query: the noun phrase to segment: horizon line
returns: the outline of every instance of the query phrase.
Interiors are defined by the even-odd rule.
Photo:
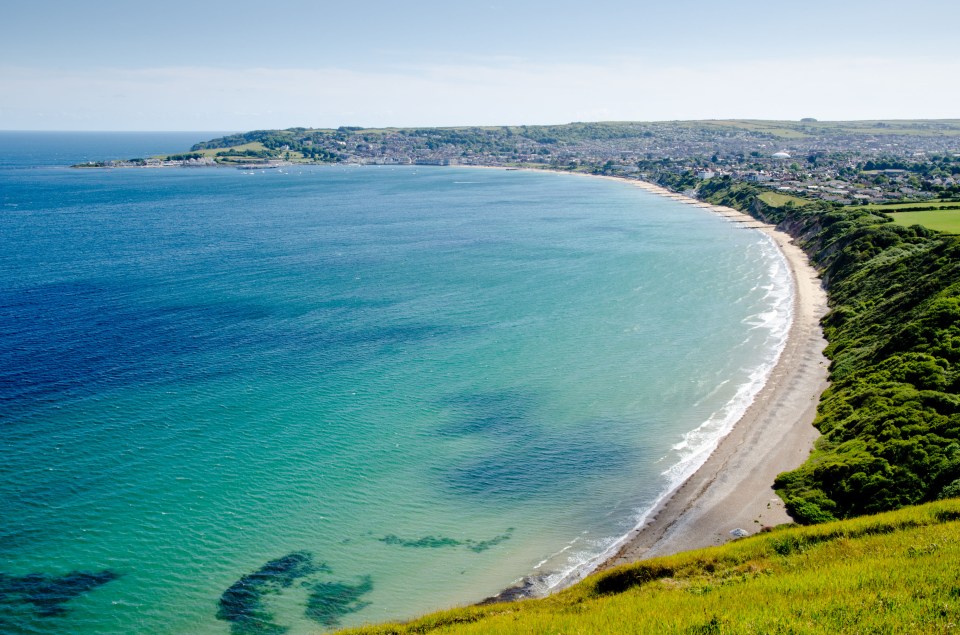
[[[853,119],[823,119],[811,118],[810,122],[803,119],[771,119],[748,117],[738,118],[657,119],[626,119],[580,120],[561,123],[486,124],[428,125],[383,125],[366,126],[345,124],[335,127],[328,126],[318,127],[298,125],[282,127],[258,127],[243,129],[218,130],[202,129],[80,129],[58,128],[41,129],[37,128],[0,128],[0,133],[20,132],[25,133],[196,133],[221,133],[230,134],[246,132],[254,130],[287,130],[299,128],[307,130],[337,130],[341,128],[354,128],[363,130],[431,128],[461,128],[536,127],[563,126],[579,124],[636,123],[685,123],[708,122],[764,122],[787,123],[809,123],[813,124],[836,123],[903,122],[960,122],[960,118],[910,118],[906,117]]]

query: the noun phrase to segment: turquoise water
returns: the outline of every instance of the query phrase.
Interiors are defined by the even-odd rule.
[[[296,167],[248,174],[234,169],[89,170],[31,167],[0,168],[0,412],[3,453],[0,481],[0,631],[33,633],[242,633],[285,628],[294,634],[401,617],[481,599],[528,575],[545,589],[575,576],[639,522],[655,500],[697,466],[750,401],[778,355],[791,310],[787,268],[769,239],[708,213],[648,194],[626,183],[558,174],[426,167]]]

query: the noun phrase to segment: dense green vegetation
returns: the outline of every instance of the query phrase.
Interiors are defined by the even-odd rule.
[[[873,159],[858,163],[856,170],[864,177],[868,177],[876,183],[885,183],[891,174],[906,174],[911,184],[916,187],[921,187],[945,197],[960,197],[960,184],[946,185],[941,180],[960,175],[960,156],[943,154],[935,154],[918,160],[892,156]]]
[[[955,628],[960,619],[960,501],[950,500],[879,515],[809,527],[785,527],[717,547],[629,564],[591,577],[577,585],[545,599],[462,608],[432,614],[406,624],[389,624],[350,631],[357,634],[452,633],[680,633],[688,634],[755,633],[939,633]]]
[[[176,154],[167,156],[165,160],[178,161],[184,161],[194,159],[199,159],[203,157],[203,154],[199,152],[192,152],[190,153]]]
[[[793,518],[802,523],[813,523],[898,508],[960,493],[960,274],[960,237],[942,235],[919,226],[902,227],[876,211],[822,205],[772,207],[761,200],[759,188],[722,179],[704,185],[700,192],[713,202],[732,205],[776,223],[794,235],[822,272],[828,290],[831,311],[823,322],[829,345],[826,352],[831,361],[831,387],[823,394],[815,424],[822,434],[810,459],[797,470],[780,475],[775,484]]]

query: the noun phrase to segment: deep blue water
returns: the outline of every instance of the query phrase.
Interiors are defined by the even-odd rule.
[[[74,132],[0,131],[0,168],[26,168],[67,166],[86,162],[143,158],[155,155],[179,153],[190,148],[193,144],[227,134],[222,132]]]
[[[636,524],[659,496],[691,470],[748,404],[777,355],[789,316],[789,283],[782,260],[767,237],[622,183],[557,174],[456,168],[296,167],[250,174],[233,169],[66,169],[61,164],[178,151],[209,135],[0,133],[0,443],[0,631],[75,633],[245,633],[275,627],[297,632],[395,618],[480,599],[531,573],[548,586],[594,559]]]

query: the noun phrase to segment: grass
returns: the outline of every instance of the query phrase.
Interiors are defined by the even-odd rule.
[[[187,151],[174,154],[184,154],[195,153],[200,154],[206,157],[215,158],[217,153],[227,151],[233,151],[242,152],[246,150],[252,150],[257,151],[264,150],[265,146],[260,142],[253,142],[227,148],[212,148],[203,150],[191,151]],[[167,158],[165,156],[161,158]]]
[[[800,207],[807,205],[811,202],[809,201],[798,197],[772,192],[763,192],[757,197],[763,202],[772,207],[779,208],[784,206],[791,201],[795,206]]]
[[[782,528],[717,547],[644,561],[592,576],[577,585],[545,599],[458,609],[435,613],[405,624],[387,624],[346,631],[357,635],[419,633],[695,633],[939,633],[958,628],[960,618],[960,500],[947,500],[874,516],[814,526]]]
[[[860,205],[851,207],[850,209],[890,212],[914,210],[921,211],[927,211],[931,208],[944,209],[960,208],[960,201],[950,201],[933,200],[921,202],[902,202]]]
[[[887,214],[894,219],[894,223],[904,226],[921,225],[930,229],[950,234],[960,234],[960,204],[956,207],[948,210],[914,211],[891,213]]]
[[[730,120],[709,120],[703,121],[688,122],[697,126],[706,127],[733,128],[773,135],[780,138],[789,139],[797,139],[809,136],[802,129],[798,129],[798,122],[774,121]]]
[[[812,122],[761,120],[714,120],[687,122],[708,127],[735,128],[772,135],[786,139],[807,137],[811,134],[820,135],[826,134],[845,135],[874,135],[945,136],[960,136],[960,120],[952,120],[920,120],[824,121]]]

